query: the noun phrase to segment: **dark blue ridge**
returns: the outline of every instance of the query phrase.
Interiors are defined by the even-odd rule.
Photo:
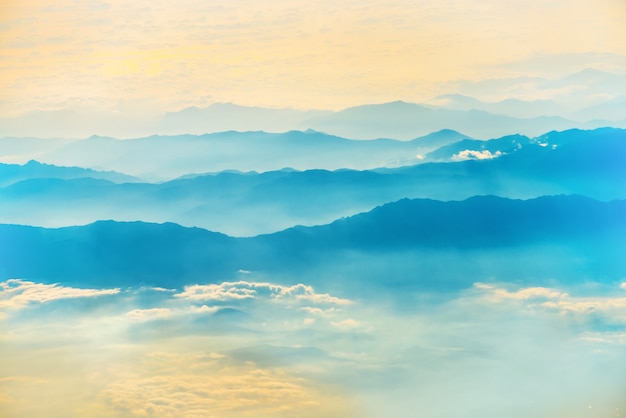
[[[295,227],[278,233],[248,238],[235,238],[197,228],[185,228],[173,223],[160,224],[102,221],[84,226],[53,229],[13,225],[0,225],[0,278],[18,277],[42,280],[114,285],[147,284],[166,286],[179,286],[184,283],[214,281],[230,278],[240,269],[265,272],[300,272],[319,265],[320,260],[341,260],[342,254],[371,254],[377,257],[387,254],[410,251],[450,251],[459,252],[515,250],[541,245],[556,246],[579,251],[593,263],[608,261],[615,274],[626,274],[626,264],[616,254],[626,254],[626,201],[600,202],[580,196],[547,196],[530,200],[513,200],[490,196],[480,196],[461,201],[444,202],[424,199],[404,200],[384,205],[369,212],[317,227]]]

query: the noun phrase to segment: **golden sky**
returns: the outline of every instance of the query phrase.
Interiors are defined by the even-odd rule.
[[[278,107],[337,109],[352,105],[396,100],[421,101],[449,91],[449,82],[460,79],[477,80],[485,78],[556,73],[562,75],[588,67],[625,72],[626,45],[626,3],[622,0],[486,0],[480,1],[458,0],[321,0],[317,1],[291,0],[173,1],[69,0],[2,0],[0,8],[0,110],[5,117],[31,111],[82,107],[129,112],[167,111],[219,102]]]

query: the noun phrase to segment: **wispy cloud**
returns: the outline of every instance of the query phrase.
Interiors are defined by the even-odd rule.
[[[0,308],[19,309],[33,303],[41,304],[62,299],[87,298],[108,295],[114,295],[120,292],[120,288],[108,289],[85,289],[62,286],[55,284],[50,285],[15,279],[11,279],[4,282],[0,283]]]
[[[137,321],[142,321],[155,319],[166,318],[172,316],[172,311],[168,308],[153,308],[149,309],[135,309],[126,313],[126,318]]]
[[[542,310],[563,315],[570,314],[580,318],[601,316],[609,322],[618,322],[626,325],[626,297],[604,296],[606,297],[571,296],[567,293],[554,289],[538,287],[523,288],[515,291],[511,291],[492,285],[477,282],[473,287],[484,293],[483,299],[492,303],[502,303],[508,300],[515,300],[524,302],[527,308],[535,310]],[[622,283],[619,288],[624,288]]]
[[[505,289],[496,287],[498,286],[482,283],[475,283],[473,287],[489,294],[497,301],[505,299],[513,299],[524,300],[538,298],[544,298],[551,299],[567,297],[568,293],[563,293],[557,290],[543,287],[535,287],[525,288],[514,291],[509,291]]]
[[[336,303],[339,298],[302,284],[242,281],[190,286],[177,294],[132,288],[112,300],[105,313],[83,315],[80,322],[70,320],[76,311],[60,312],[50,317],[17,316],[10,318],[11,332],[0,335],[4,361],[0,363],[2,406],[9,416],[65,416],[70,405],[98,418],[117,415],[170,417],[181,416],[351,417],[405,416],[408,410],[424,416],[452,416],[461,402],[471,402],[477,408],[461,415],[465,418],[489,415],[520,418],[534,414],[573,416],[590,405],[602,416],[622,406],[624,366],[626,303],[621,284],[599,295],[572,289],[482,282],[442,300],[416,299],[416,303],[396,305],[373,298],[364,303]],[[24,283],[3,284],[3,289]],[[613,325],[609,328],[602,327],[602,321]]]

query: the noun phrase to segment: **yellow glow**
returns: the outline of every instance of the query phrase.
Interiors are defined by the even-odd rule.
[[[216,4],[191,0],[179,5],[164,1],[138,2],[94,0],[90,2],[28,0],[2,5],[0,37],[1,112],[15,113],[60,106],[79,97],[91,97],[105,108],[120,99],[144,102],[163,111],[219,100],[251,105],[338,109],[353,104],[401,99],[418,102],[448,91],[450,80],[519,75],[512,63],[552,54],[585,54],[591,52],[626,55],[626,7],[621,0],[575,1],[558,0],[519,2],[453,0],[445,3],[429,0],[408,3],[398,0],[383,2],[349,0],[310,2],[299,0]]]
[[[5,361],[0,369],[0,379],[0,410],[5,417],[31,416],[44,416],[51,418],[72,416],[107,417],[133,417],[152,416],[161,418],[190,417],[309,417],[352,417],[361,416],[348,408],[348,402],[337,394],[325,391],[304,379],[291,376],[283,370],[261,368],[250,362],[238,364],[218,353],[180,351],[173,349],[166,351],[147,351],[143,348],[126,345],[103,347],[91,347],[87,345],[81,347],[40,350],[31,348],[20,353],[16,350],[1,350]]]

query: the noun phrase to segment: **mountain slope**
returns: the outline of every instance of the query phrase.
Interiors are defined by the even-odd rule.
[[[38,161],[60,165],[75,165],[97,169],[113,170],[141,177],[166,179],[174,178],[191,173],[216,172],[225,170],[256,171],[280,170],[285,167],[300,169],[335,169],[346,168],[361,169],[399,166],[418,162],[416,155],[431,151],[441,144],[452,143],[461,135],[451,131],[438,132],[432,137],[425,137],[410,141],[385,140],[367,141],[350,140],[313,131],[293,131],[276,134],[261,132],[224,132],[199,136],[192,135],[156,136],[126,140],[102,137],[94,137],[70,143],[60,148],[39,154]]]
[[[450,110],[397,101],[389,103],[353,107],[325,116],[316,117],[306,122],[301,128],[310,128],[349,138],[371,139],[385,137],[408,139],[445,128],[463,132],[475,138],[486,139],[517,133],[529,136],[535,136],[547,131],[577,128],[594,128],[603,126],[602,122],[594,123],[583,123],[571,121],[560,117],[541,116],[527,119],[495,114],[480,110]]]
[[[442,202],[426,200],[404,200],[382,206],[370,212],[339,220],[329,225],[309,228],[297,227],[273,234],[249,238],[233,238],[204,230],[168,224],[98,222],[84,227],[49,229],[10,225],[0,225],[0,277],[19,277],[43,280],[126,286],[141,283],[160,286],[179,287],[187,283],[235,279],[242,270],[279,277],[306,277],[313,282],[339,280],[347,285],[356,276],[363,286],[375,285],[381,278],[372,274],[380,269],[394,272],[395,279],[418,285],[423,274],[431,274],[428,280],[444,287],[475,279],[475,275],[497,275],[504,271],[523,280],[539,274],[542,280],[561,278],[575,268],[583,279],[587,273],[599,280],[616,280],[626,274],[626,263],[620,255],[626,250],[626,200],[603,203],[580,197],[553,196],[523,201],[484,196],[457,202]],[[520,271],[519,264],[529,264]]]
[[[237,236],[248,236],[278,231],[294,225],[319,225],[403,198],[428,198],[442,200],[459,200],[475,195],[492,195],[525,199],[547,194],[579,194],[602,200],[626,199],[626,134],[623,130],[601,129],[593,131],[553,132],[531,140],[520,135],[488,141],[463,140],[441,148],[430,156],[443,154],[443,158],[462,156],[469,160],[450,163],[428,163],[400,168],[366,171],[340,170],[274,171],[263,173],[245,173],[227,172],[216,174],[190,176],[163,183],[138,183],[116,184],[109,181],[85,178],[70,179],[32,178],[0,188],[0,223],[14,223],[55,227],[91,223],[103,218],[123,221],[174,222],[187,226],[196,226]],[[499,158],[479,159],[499,154]],[[431,139],[419,138],[412,142]]]
[[[103,172],[77,167],[64,167],[41,163],[32,160],[23,165],[13,164],[4,164],[0,163],[0,187],[4,187],[24,180],[37,179],[66,179],[89,178],[107,180],[116,183],[139,181],[138,179],[127,175],[115,172]]]

